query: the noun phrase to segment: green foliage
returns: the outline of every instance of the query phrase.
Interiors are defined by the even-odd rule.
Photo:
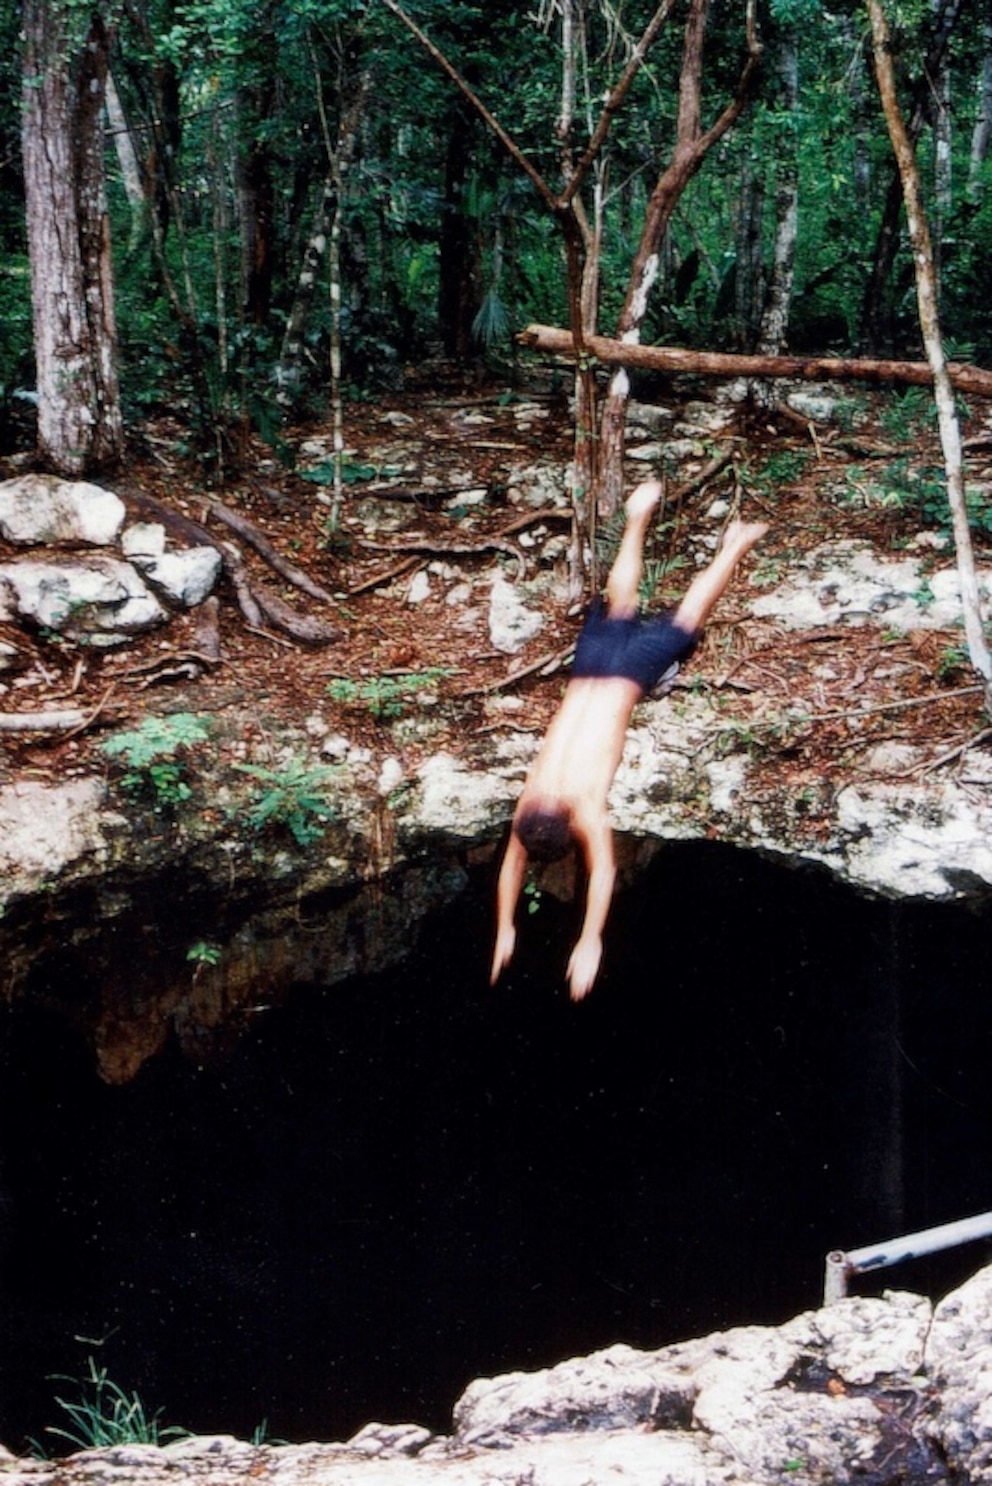
[[[219,963],[222,957],[222,950],[218,945],[204,940],[197,940],[189,947],[186,953],[186,960],[200,967],[206,965],[215,965]]]
[[[344,455],[341,464],[341,480],[344,485],[355,485],[395,476],[401,472],[401,467],[392,465],[376,465],[359,462]],[[323,462],[304,471],[300,471],[300,478],[321,486],[330,486],[334,478],[334,465],[332,461]]]
[[[507,307],[500,298],[496,290],[491,289],[485,294],[481,305],[473,321],[472,330],[477,341],[487,349],[508,339],[511,326],[511,318]]]
[[[187,775],[187,762],[184,756],[189,749],[209,740],[210,730],[207,720],[191,713],[176,713],[160,717],[147,717],[134,729],[116,734],[100,743],[100,749],[107,757],[122,760],[126,768],[119,781],[121,787],[131,798],[149,800],[158,809],[174,808],[190,798],[192,791]]]
[[[164,1426],[160,1423],[161,1409],[149,1414],[137,1393],[130,1394],[108,1378],[107,1368],[99,1367],[92,1356],[88,1360],[88,1372],[80,1379],[58,1374],[56,1380],[74,1384],[77,1397],[56,1396],[55,1402],[68,1418],[68,1425],[46,1427],[46,1433],[69,1443],[77,1449],[95,1449],[127,1444],[161,1444],[166,1440],[189,1433],[178,1426]]]
[[[907,442],[933,429],[935,419],[933,393],[928,389],[920,387],[909,387],[886,399],[880,410],[879,421],[883,430],[888,437],[897,442]]]
[[[542,899],[542,891],[533,880],[529,879],[523,884],[523,896],[527,914],[531,917],[540,910]]]
[[[936,675],[938,680],[942,682],[954,679],[969,667],[970,661],[967,650],[962,647],[948,647],[943,651],[938,659]]]
[[[786,449],[773,452],[756,469],[748,471],[747,482],[765,496],[772,496],[782,488],[795,484],[801,479],[809,463],[810,456],[805,450],[790,450]]]
[[[247,813],[247,822],[251,829],[260,833],[269,829],[286,829],[300,847],[305,847],[320,839],[328,822],[334,818],[334,808],[327,799],[326,789],[336,778],[339,771],[335,766],[316,766],[299,757],[292,757],[279,767],[274,768],[245,764],[234,765],[237,770],[250,776],[256,781],[258,788]]]
[[[174,414],[192,452],[221,474],[248,427],[283,453],[285,409],[276,401],[274,374],[329,160],[353,97],[363,97],[341,199],[343,380],[358,396],[400,380],[404,369],[434,353],[438,343],[442,237],[454,219],[463,225],[464,284],[474,286],[474,334],[483,353],[503,347],[516,324],[567,320],[561,229],[532,187],[394,16],[364,0],[145,0],[115,10],[115,75],[152,197],[133,218],[112,150],[108,151],[123,395],[127,415]],[[891,148],[872,95],[861,12],[802,0],[770,0],[759,18],[767,56],[746,111],[690,183],[668,229],[641,339],[739,350],[759,303],[742,309],[743,290],[759,295],[771,258],[777,191],[786,160],[797,162],[801,207],[789,349],[850,352],[858,340],[879,219],[892,174]],[[559,185],[560,33],[555,6],[417,1],[416,16],[555,189]],[[600,326],[609,334],[623,300],[648,200],[670,156],[676,122],[681,28],[664,27],[610,129],[604,175]],[[968,147],[977,99],[981,29],[961,23],[952,39],[953,201],[940,223],[942,314],[946,339],[968,345],[978,361],[992,361],[992,162],[969,184]],[[0,8],[0,419],[14,386],[30,386],[30,306],[23,266],[24,210],[17,135],[20,100],[17,4]],[[613,7],[584,6],[572,155],[580,157],[590,124],[621,70],[639,21]],[[700,106],[706,128],[736,89],[743,53],[741,11],[711,6]],[[331,315],[325,254],[307,322],[300,411],[324,412]],[[886,296],[886,355],[918,344],[910,252],[902,243]],[[931,15],[923,0],[903,0],[893,12],[902,77],[918,77],[927,37],[907,17]],[[789,109],[774,60],[794,36],[801,84],[797,106]],[[741,284],[744,229],[754,223],[754,284]],[[258,249],[269,277],[253,303],[246,277]],[[924,180],[931,179],[933,139],[926,129],[918,144]]]
[[[450,671],[443,668],[429,668],[423,671],[400,676],[379,676],[360,681],[341,678],[330,681],[327,690],[333,700],[368,711],[376,721],[392,720],[402,715],[422,691],[433,689],[439,681],[450,675]]]
[[[950,534],[954,527],[947,493],[946,472],[942,467],[934,465],[914,465],[909,458],[900,458],[887,465],[883,475],[884,491],[880,501],[904,510],[915,519],[946,534]],[[966,489],[965,503],[971,529],[983,536],[992,538],[992,504],[984,490]]]

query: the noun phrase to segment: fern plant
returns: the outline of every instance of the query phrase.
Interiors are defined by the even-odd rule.
[[[210,731],[207,720],[191,713],[177,713],[166,716],[144,718],[137,728],[116,734],[100,744],[101,751],[108,757],[122,759],[127,768],[119,780],[122,789],[133,798],[150,797],[157,808],[173,807],[189,799],[192,791],[187,775],[185,753],[189,749],[208,740]]]
[[[247,822],[254,831],[261,832],[272,827],[282,827],[288,830],[298,845],[305,847],[320,839],[326,826],[334,816],[334,810],[326,795],[327,786],[337,777],[338,769],[334,766],[314,766],[295,756],[278,768],[269,768],[258,765],[238,764],[234,766],[239,772],[249,775],[257,782],[258,788],[247,814]]]
[[[332,699],[347,705],[365,708],[376,721],[390,720],[401,716],[411,702],[420,693],[451,674],[446,668],[430,668],[423,671],[401,676],[377,676],[358,682],[347,679],[336,679],[330,682],[327,689]]]

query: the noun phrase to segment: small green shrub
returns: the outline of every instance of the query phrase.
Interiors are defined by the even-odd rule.
[[[186,953],[186,960],[196,965],[198,969],[205,965],[216,965],[222,957],[222,951],[219,946],[208,941],[198,940],[189,947]]]
[[[327,824],[334,817],[334,809],[325,796],[326,787],[339,773],[335,766],[314,766],[295,756],[279,768],[267,768],[259,765],[237,764],[235,769],[254,778],[259,786],[247,814],[247,822],[253,831],[260,832],[270,828],[286,828],[299,846],[308,846],[320,839]]]
[[[888,437],[899,444],[917,438],[923,433],[932,430],[936,416],[933,395],[930,390],[922,387],[908,387],[886,400],[880,410],[879,417],[880,426]]]
[[[402,715],[413,700],[421,693],[449,675],[450,671],[443,668],[430,668],[423,671],[402,676],[378,676],[359,682],[348,679],[336,679],[330,682],[327,689],[332,699],[349,706],[356,706],[366,710],[378,721],[393,719]]]
[[[66,1398],[56,1395],[55,1402],[68,1418],[69,1426],[46,1426],[46,1434],[65,1440],[78,1449],[94,1449],[127,1444],[159,1444],[167,1439],[187,1435],[187,1431],[177,1426],[163,1426],[160,1422],[161,1409],[149,1415],[137,1393],[128,1394],[108,1378],[107,1369],[98,1367],[92,1355],[88,1360],[88,1372],[82,1379],[57,1374],[55,1380],[75,1384],[79,1397]]]
[[[774,452],[757,468],[749,471],[747,477],[747,483],[765,495],[772,495],[782,487],[794,484],[802,477],[809,463],[810,456],[806,451],[786,449]]]
[[[151,799],[156,808],[173,808],[189,799],[192,792],[183,755],[190,747],[208,740],[210,729],[207,720],[190,713],[176,713],[167,716],[145,718],[136,729],[116,734],[100,744],[101,751],[108,757],[121,759],[127,767],[119,782],[122,788],[130,797]]]

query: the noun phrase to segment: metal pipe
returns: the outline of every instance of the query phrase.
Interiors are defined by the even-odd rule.
[[[992,1211],[949,1223],[898,1238],[848,1251],[833,1250],[826,1257],[824,1284],[824,1305],[829,1305],[846,1296],[848,1283],[852,1275],[884,1267],[986,1237],[992,1237]]]

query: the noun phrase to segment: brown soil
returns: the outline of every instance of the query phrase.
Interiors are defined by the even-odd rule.
[[[145,493],[200,521],[208,499],[218,499],[253,522],[283,554],[334,597],[323,605],[283,583],[242,543],[249,570],[274,584],[296,611],[330,619],[342,628],[340,641],[314,649],[246,624],[230,591],[221,596],[222,660],[191,681],[186,663],[197,647],[194,616],[187,615],[121,649],[102,652],[32,636],[33,664],[0,691],[0,711],[85,708],[88,723],[70,734],[0,734],[0,779],[61,777],[106,766],[96,746],[110,728],[133,726],[146,714],[184,710],[235,716],[245,746],[297,729],[318,709],[328,724],[382,754],[400,751],[407,766],[416,764],[417,741],[398,747],[388,728],[363,705],[332,700],[327,689],[335,680],[397,677],[442,668],[430,748],[478,753],[496,728],[542,728],[561,693],[564,656],[581,620],[561,602],[543,634],[518,656],[506,656],[457,630],[444,594],[456,579],[432,584],[432,596],[414,606],[405,597],[416,567],[439,561],[467,579],[482,573],[497,558],[494,542],[516,550],[533,573],[533,549],[520,545],[519,511],[504,494],[511,469],[549,457],[568,462],[571,434],[567,410],[546,396],[548,416],[523,433],[501,388],[436,383],[346,408],[345,437],[353,462],[379,470],[400,466],[401,476],[347,486],[340,535],[332,543],[317,486],[279,464],[261,444],[246,447],[237,473],[222,489],[206,486],[197,464],[180,454],[183,429],[162,420],[136,432],[126,478],[105,481],[126,500]],[[913,430],[912,446],[883,432],[879,419],[887,394],[858,397],[867,414],[851,433],[808,426],[794,414],[741,409],[734,427],[713,440],[715,451],[732,444],[735,462],[665,514],[650,558],[689,558],[699,515],[717,498],[737,499],[746,518],[770,520],[772,530],[723,601],[684,685],[709,688],[726,721],[728,747],[749,747],[767,787],[807,799],[813,832],[824,791],[857,774],[882,740],[929,741],[933,766],[949,768],[986,724],[982,693],[970,668],[956,657],[960,634],[923,631],[903,637],[865,626],[790,633],[746,616],[743,598],[783,580],[797,554],[828,539],[867,538],[881,555],[894,553],[924,525],[916,512],[849,499],[850,492],[907,452],[915,464],[941,464],[935,437]],[[353,507],[370,490],[402,503],[417,519],[400,534],[369,542]],[[974,420],[964,428],[970,444],[969,479],[992,480],[992,442]],[[470,518],[445,506],[466,468],[488,499]],[[655,598],[675,598],[690,569],[677,563]],[[291,441],[297,450],[316,438],[331,443],[329,426],[295,429]],[[801,704],[813,721],[784,730],[780,715],[787,704]],[[803,455],[775,484],[763,473],[772,457],[781,476],[786,454]],[[522,698],[524,709],[502,714],[491,700],[509,694]],[[24,469],[24,460],[0,460],[0,479]],[[551,518],[544,527],[566,532],[568,523]],[[233,534],[207,520],[219,540]],[[631,484],[645,468],[630,464]]]

